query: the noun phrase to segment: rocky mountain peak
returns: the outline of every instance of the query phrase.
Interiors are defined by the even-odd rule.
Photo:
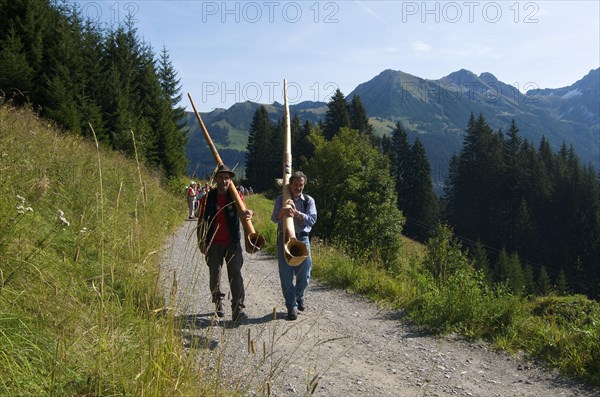
[[[479,79],[474,73],[468,70],[464,69],[460,69],[460,70],[452,73],[445,77],[441,80],[446,80],[455,83],[459,85],[471,84]]]
[[[480,74],[479,78],[487,83],[497,83],[499,80],[492,74],[488,72],[484,72]]]

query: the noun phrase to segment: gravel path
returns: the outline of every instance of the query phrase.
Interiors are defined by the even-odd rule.
[[[233,388],[249,396],[297,396],[310,395],[330,397],[363,396],[470,396],[493,397],[523,396],[540,397],[569,396],[600,396],[600,392],[561,377],[556,373],[520,356],[508,356],[490,349],[487,344],[468,342],[456,337],[435,337],[417,332],[403,320],[398,312],[380,309],[377,305],[358,296],[328,287],[312,279],[307,296],[307,310],[295,321],[287,321],[278,279],[276,258],[262,253],[246,255],[243,271],[246,288],[246,310],[250,321],[236,326],[230,322],[231,312],[227,305],[224,319],[213,318],[208,286],[208,269],[196,246],[194,231],[195,222],[186,222],[166,244],[161,267],[166,297],[178,313],[185,342],[192,353],[198,355],[199,369],[215,374],[215,381],[228,388]],[[228,288],[224,277],[223,286]]]

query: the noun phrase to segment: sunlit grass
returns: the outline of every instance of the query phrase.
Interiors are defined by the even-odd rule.
[[[93,143],[57,130],[49,123],[31,112],[4,104],[0,110],[0,288],[0,395],[196,395],[203,387],[198,385],[200,374],[194,372],[190,357],[185,353],[172,318],[165,316],[164,304],[158,282],[158,254],[167,236],[179,226],[185,210],[177,197],[161,189],[159,176],[143,169],[139,173],[136,163],[108,150],[97,149]]]
[[[550,296],[537,298],[526,303],[525,307],[531,314],[518,326],[519,336],[512,345],[532,352],[537,356],[566,372],[584,378],[591,379],[595,384],[600,385],[600,305],[582,296],[573,296],[563,297]]]

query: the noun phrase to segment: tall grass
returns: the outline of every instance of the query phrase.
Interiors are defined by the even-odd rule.
[[[206,389],[184,350],[173,320],[165,309],[158,283],[158,254],[167,236],[179,226],[186,212],[181,198],[162,190],[159,176],[116,153],[96,147],[93,143],[60,131],[30,111],[3,104],[0,109],[0,347],[0,395],[44,395],[53,396],[76,395],[137,395],[141,396],[202,395]]]
[[[595,301],[591,301],[585,297],[577,295],[561,297],[553,296],[540,297],[524,303],[524,307],[530,315],[523,318],[521,322],[513,324],[518,336],[510,341],[509,347],[523,349],[544,360],[564,372],[590,381],[600,387],[600,305]]]

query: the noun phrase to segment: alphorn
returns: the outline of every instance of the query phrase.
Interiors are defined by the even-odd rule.
[[[284,136],[283,173],[282,204],[282,208],[293,208],[293,203],[289,183],[292,167],[291,138],[291,126],[287,93],[287,83],[284,79],[284,100],[285,120],[286,126]],[[282,225],[284,256],[287,263],[291,266],[299,266],[308,256],[308,251],[304,243],[296,239],[293,217],[286,215],[283,220]]]
[[[241,219],[244,232],[245,249],[249,253],[254,253],[264,247],[265,241],[264,237],[255,231],[255,230],[250,219]],[[206,128],[190,94],[188,92],[188,96],[197,119],[211,151],[217,164],[217,166],[224,165],[224,164]],[[230,195],[233,199],[239,215],[246,210],[246,207],[240,196],[232,180],[228,187]]]

